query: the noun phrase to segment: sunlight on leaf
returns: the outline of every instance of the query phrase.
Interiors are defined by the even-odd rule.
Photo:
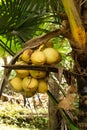
[[[80,130],[76,127],[72,124],[72,123],[68,124],[70,125],[71,130]]]

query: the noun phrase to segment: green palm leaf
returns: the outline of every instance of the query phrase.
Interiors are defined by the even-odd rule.
[[[42,29],[40,25],[47,21],[43,19],[47,19],[46,5],[46,0],[28,0],[1,0],[0,5],[0,36],[1,36],[0,38],[3,42],[4,39],[6,39],[2,44],[4,43],[9,49],[9,51],[7,52],[13,51],[14,54],[17,50],[18,50],[16,45],[24,43],[26,41],[35,35],[36,31],[38,31],[42,33],[44,31],[46,31],[46,29]],[[1,44],[0,42],[0,46],[2,46]],[[14,46],[15,48],[12,47]],[[20,47],[22,47],[21,45]]]

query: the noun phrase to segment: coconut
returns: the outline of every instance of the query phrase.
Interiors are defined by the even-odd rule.
[[[46,81],[43,79],[41,79],[40,81],[39,79],[37,92],[40,93],[46,93],[48,89],[48,85]]]
[[[61,58],[61,55],[60,54],[56,49],[52,48],[47,48],[43,50],[44,55],[45,53],[46,59],[46,63],[49,64],[53,64],[59,62],[60,62]]]
[[[35,95],[36,92],[26,91],[24,91],[21,93],[24,97],[29,98]]]
[[[33,78],[37,78],[37,79],[46,77],[46,73],[47,75],[46,71],[33,70],[30,70],[30,74]]]
[[[28,63],[32,62],[31,61],[31,55],[33,52],[34,51],[30,49],[26,49],[22,54],[21,56],[22,60]]]
[[[20,62],[18,61],[22,61],[22,54],[20,54],[17,61]]]
[[[29,70],[27,70],[17,69],[16,72],[17,76],[20,76],[18,77],[23,78],[29,75]],[[17,61],[15,65],[29,65],[23,61],[18,61],[18,63]]]
[[[31,56],[31,60],[33,64],[38,65],[43,65],[45,63],[46,59],[46,58],[45,54],[41,51],[37,51],[39,50],[35,51],[34,51]]]
[[[26,76],[23,80],[22,84],[24,91],[35,92],[36,91],[38,86],[38,82],[37,79],[33,78],[29,76],[27,78]]]
[[[17,77],[15,77],[9,81],[10,84],[12,88],[15,92],[19,92],[23,91],[22,83],[22,79],[16,76]]]

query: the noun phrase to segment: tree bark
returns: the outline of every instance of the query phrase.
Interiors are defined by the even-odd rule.
[[[52,99],[49,99],[49,103],[48,112],[49,116],[48,129],[51,130],[58,130],[59,128],[59,118],[61,118],[57,116],[58,111],[57,106],[50,100]],[[58,87],[52,78],[50,76],[48,83],[49,81],[49,89],[50,91],[54,96],[58,101],[59,94],[59,91]]]
[[[76,76],[77,82],[78,91],[79,97],[79,109],[78,120],[78,124],[79,130],[87,130],[87,51],[85,50],[83,51],[73,51],[73,54],[75,63],[74,70],[75,68],[75,73],[77,73],[77,78]]]
[[[78,9],[78,11],[80,15],[80,17],[82,21],[83,25],[85,29],[86,35],[86,44],[84,49],[73,48],[72,46],[72,51],[74,62],[75,66],[74,64],[74,70],[77,75],[76,77],[78,90],[79,98],[79,107],[78,122],[78,126],[79,130],[87,130],[87,1],[83,0],[76,0],[76,6]]]

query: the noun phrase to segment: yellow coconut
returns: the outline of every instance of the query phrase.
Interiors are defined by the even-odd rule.
[[[44,79],[40,79],[38,83],[38,87],[37,92],[40,93],[46,93],[48,89],[48,85],[46,81]]]
[[[21,93],[24,97],[29,98],[30,98],[35,95],[36,92],[26,91],[24,91]]]
[[[38,80],[29,76],[27,78],[26,76],[23,80],[22,84],[24,91],[35,92],[37,90],[38,84]]]
[[[33,50],[31,49],[26,49],[22,54],[21,56],[22,60],[28,63],[32,62],[31,61],[31,55],[33,52]]]
[[[30,74],[33,78],[37,78],[37,79],[46,77],[46,73],[47,75],[46,71],[33,70],[30,70]]]
[[[34,51],[31,56],[31,62],[36,65],[42,65],[46,62],[46,58],[45,54],[41,51],[37,51],[39,50],[35,51]]]
[[[29,70],[19,69],[16,70],[17,76],[20,76],[18,77],[23,78],[29,75]],[[18,63],[17,61],[15,65],[29,65],[23,61],[18,61]]]
[[[18,61],[22,61],[22,54],[20,54],[17,61],[20,62]]]
[[[10,84],[12,88],[15,92],[19,92],[23,91],[22,83],[22,79],[16,76],[17,77],[15,77],[9,81]]]
[[[61,55],[60,54],[56,49],[52,48],[47,48],[43,50],[44,55],[45,53],[46,59],[46,63],[49,64],[53,64],[59,62],[60,62],[61,58]]]

